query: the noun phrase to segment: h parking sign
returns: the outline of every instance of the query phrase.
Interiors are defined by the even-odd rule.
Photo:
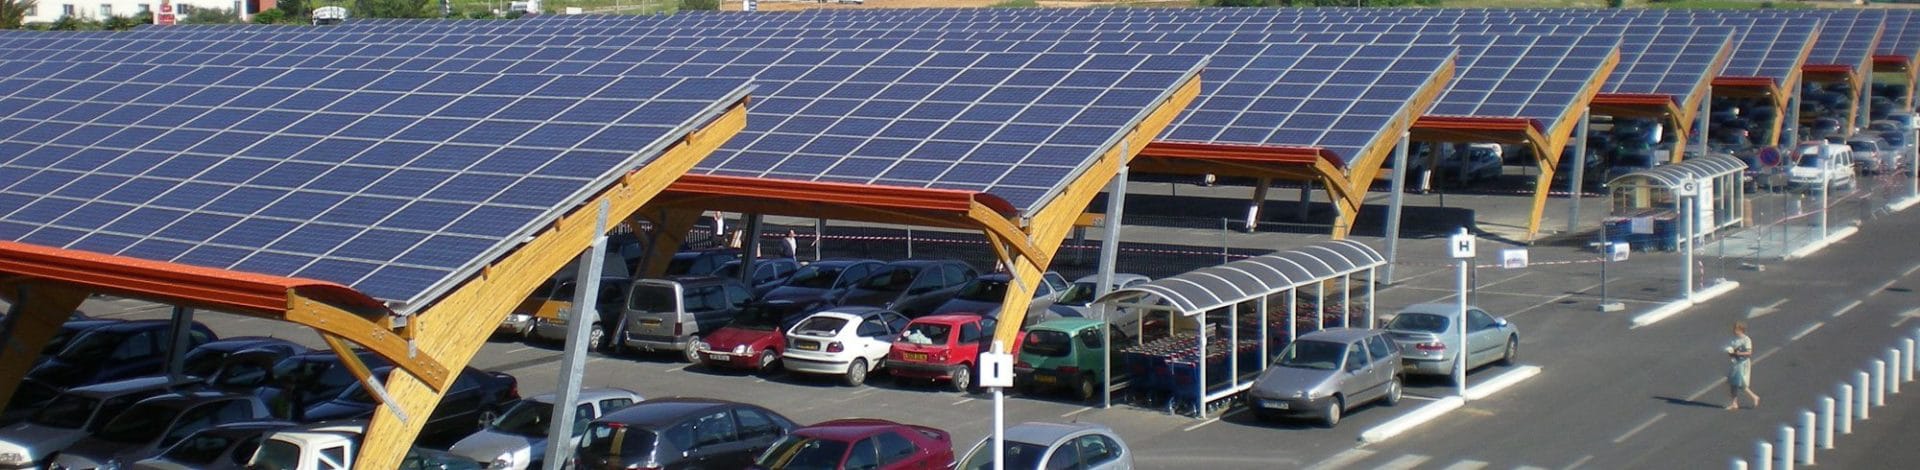
[[[1453,235],[1449,237],[1449,245],[1451,257],[1456,258],[1471,258],[1475,257],[1476,249],[1476,238],[1462,229],[1460,233]]]

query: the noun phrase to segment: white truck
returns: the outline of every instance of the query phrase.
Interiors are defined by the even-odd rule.
[[[319,423],[273,433],[263,440],[247,465],[249,470],[352,470],[367,424],[365,419]],[[481,470],[485,465],[443,452],[415,447],[410,450],[399,466],[399,470]]]

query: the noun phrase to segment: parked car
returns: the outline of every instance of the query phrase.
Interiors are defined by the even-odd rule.
[[[868,306],[889,309],[910,316],[925,314],[951,297],[979,274],[973,268],[958,260],[905,260],[888,263],[860,281],[837,302],[841,306]]]
[[[63,470],[114,469],[151,457],[195,432],[209,427],[236,422],[264,420],[271,418],[265,403],[252,395],[212,391],[183,391],[157,395],[138,402],[108,422],[92,435],[73,444],[54,457],[51,468]]]
[[[999,317],[1012,276],[1006,273],[992,273],[977,277],[967,283],[949,300],[932,310],[929,314],[970,313]],[[1048,315],[1049,309],[1071,286],[1060,274],[1050,271],[1043,273],[1041,282],[1034,283],[1032,298],[1025,317],[1043,321]]]
[[[1272,365],[1261,373],[1249,391],[1249,406],[1257,417],[1268,420],[1287,416],[1308,416],[1316,418],[1329,427],[1337,425],[1346,411],[1377,400],[1391,406],[1398,404],[1402,395],[1401,353],[1384,330],[1338,328],[1318,331],[1301,336],[1286,347]]]
[[[1828,143],[1826,144],[1811,144],[1803,147],[1799,161],[1788,170],[1788,183],[1792,186],[1805,188],[1825,183],[1837,188],[1851,187],[1854,183],[1855,175],[1851,146]],[[1821,151],[1822,146],[1826,149],[1824,156]]]
[[[43,346],[41,356],[36,360],[36,364],[43,363],[51,359],[57,354],[65,349],[72,339],[90,330],[98,327],[122,323],[122,320],[85,318],[74,318],[64,323],[59,331]]]
[[[210,378],[215,375],[232,355],[245,351],[260,350],[283,357],[312,350],[303,345],[283,339],[258,336],[245,336],[242,337],[225,338],[205,343],[187,352],[183,359],[182,374],[193,377]]]
[[[911,380],[946,381],[954,391],[971,392],[973,372],[979,363],[979,354],[990,350],[996,322],[995,318],[972,314],[946,314],[927,316],[912,320],[892,346],[885,362],[896,382],[906,382]]]
[[[1897,166],[1897,154],[1890,145],[1883,140],[1873,137],[1857,136],[1848,140],[1847,144],[1851,149],[1851,157],[1854,168],[1859,172],[1870,175],[1892,170]]]
[[[577,261],[563,268],[541,284],[508,314],[497,328],[494,334],[548,341],[559,341],[565,338],[564,318],[573,311],[579,268]],[[628,258],[616,253],[610,244],[603,263],[599,294],[595,301],[602,313],[616,311],[623,303],[625,291],[632,279]]]
[[[365,420],[353,420],[317,424],[277,431],[261,441],[259,448],[248,461],[247,468],[261,470],[352,470],[367,424]],[[482,464],[445,452],[413,446],[403,458],[397,470],[482,470]]]
[[[1403,371],[1410,375],[1436,375],[1452,377],[1456,367],[1456,354],[1463,349],[1459,343],[1460,312],[1456,304],[1416,304],[1400,310],[1386,326],[1391,338],[1398,346],[1402,354]],[[1511,364],[1518,358],[1519,334],[1517,327],[1503,318],[1494,317],[1478,307],[1468,306],[1466,323],[1469,354],[1467,366],[1469,370],[1491,363]]]
[[[450,452],[461,457],[489,464],[489,470],[521,470],[542,468],[553,408],[558,396],[552,392],[519,401],[486,424],[485,428],[458,441],[449,448]],[[589,422],[599,417],[644,400],[637,392],[620,388],[591,388],[578,391],[571,445],[577,445]]]
[[[210,388],[235,392],[255,392],[264,387],[272,386],[273,367],[288,358],[312,351],[302,347],[297,350],[275,347],[266,347],[239,351],[226,356],[212,373],[206,377],[205,382]],[[287,417],[281,412],[286,410],[276,410],[276,416]],[[269,400],[270,409],[274,404]]]
[[[253,393],[268,403],[275,416],[297,422],[311,422],[306,416],[307,410],[317,404],[333,399],[358,382],[332,350],[318,350],[291,356],[274,363],[263,381],[265,385],[254,386]],[[357,358],[370,369],[391,368],[390,362],[371,351],[357,351]],[[213,384],[214,388],[226,388],[221,382],[228,379],[217,377]],[[249,387],[243,379],[235,388]],[[242,375],[236,370],[234,376]]]
[[[800,262],[791,258],[765,258],[754,261],[754,272],[749,283],[755,299],[777,287],[792,276],[800,267]],[[717,277],[740,278],[739,270],[743,260],[735,260],[723,264],[713,275]]]
[[[791,419],[756,405],[701,398],[666,398],[645,401],[601,417],[589,425],[576,452],[577,469],[589,470],[643,468],[705,468],[726,469],[747,467],[758,454],[798,427]]]
[[[420,442],[427,445],[452,441],[478,431],[484,416],[496,414],[519,398],[516,378],[504,373],[483,371],[469,367],[462,370],[452,385],[448,388],[420,431]],[[379,404],[378,400],[356,381],[331,400],[309,406],[304,415],[307,420],[316,421],[362,419],[370,417]],[[392,366],[372,370],[375,376],[386,377],[392,370]]]
[[[703,337],[731,322],[739,311],[752,297],[748,288],[735,279],[706,276],[685,276],[665,279],[644,279],[633,284],[618,329],[614,331],[613,350],[617,353],[630,350],[679,352],[685,361],[698,364],[700,360],[698,345]]]
[[[61,351],[32,369],[27,376],[56,387],[72,387],[156,374],[165,372],[168,351],[174,343],[171,338],[171,322],[167,320],[138,320],[114,323],[90,329],[76,337]],[[195,321],[190,330],[189,347],[197,347],[219,338],[204,325]]]
[[[1097,300],[1098,288],[1098,274],[1080,277],[1072,284],[1055,303],[1052,309],[1061,312],[1066,316],[1092,318],[1096,316],[1091,304]],[[1152,280],[1147,276],[1129,273],[1114,273],[1109,291],[1143,284]]]
[[[765,293],[760,298],[764,300],[825,301],[831,302],[839,298],[856,283],[884,265],[879,261],[864,259],[828,259],[813,262],[799,268],[787,281]]]
[[[39,409],[25,421],[0,428],[0,467],[13,468],[40,467],[50,464],[59,452],[100,430],[106,422],[120,415],[130,407],[144,399],[168,392],[172,387],[183,385],[163,376],[145,377],[78,387],[65,391]]]
[[[786,349],[785,331],[811,313],[821,310],[824,301],[814,299],[805,301],[779,300],[748,302],[731,322],[707,335],[697,346],[704,365],[717,368],[744,369],[764,374],[779,371],[779,361]]]
[[[1497,144],[1474,143],[1470,145],[1465,153],[1454,153],[1442,158],[1436,169],[1440,178],[1456,180],[1464,184],[1487,180],[1498,179],[1501,175],[1504,163],[1501,147]]]
[[[870,307],[842,307],[814,314],[802,320],[786,332],[788,343],[782,362],[786,370],[797,373],[839,375],[847,385],[858,386],[864,383],[870,370],[882,369],[892,344],[909,322],[907,318],[893,311]]]
[[[294,427],[294,423],[282,421],[252,421],[226,424],[203,429],[188,436],[154,456],[133,463],[132,468],[138,470],[247,470],[247,461],[251,458],[267,435],[277,431]]]
[[[728,262],[740,259],[741,251],[737,249],[727,248],[709,250],[687,251],[682,251],[675,254],[670,261],[663,275],[668,277],[677,276],[705,276],[712,275]]]
[[[57,397],[62,393],[61,389],[30,378],[23,378],[21,382],[17,385],[13,396],[7,404],[3,414],[0,414],[0,426],[21,422],[31,417],[41,407]]]
[[[856,469],[893,470],[927,469],[950,469],[955,463],[950,434],[931,427],[903,424],[879,419],[839,419],[819,423],[792,431],[759,455],[751,468],[759,470]]]
[[[1059,386],[1067,387],[1075,397],[1083,401],[1091,400],[1099,395],[1100,377],[1104,377],[1108,351],[1104,335],[1108,330],[1107,323],[1096,320],[1080,318],[1066,318],[1038,324],[1026,330],[1014,366],[1016,389],[1024,392]]]
[[[1026,422],[1007,428],[1004,432],[1003,454],[1006,461],[1002,467],[1007,470],[1073,469],[1097,470],[1131,470],[1133,466],[1133,455],[1130,449],[1114,431],[1106,426],[1087,422],[1065,423]],[[956,468],[962,470],[995,470],[992,436],[987,436],[969,451]]]

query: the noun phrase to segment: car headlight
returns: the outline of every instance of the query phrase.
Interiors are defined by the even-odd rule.
[[[8,452],[4,453],[0,453],[0,465],[19,466],[28,465],[30,461],[25,454],[16,452]]]
[[[735,354],[743,355],[748,353],[748,347],[744,344],[736,345],[731,351]]]
[[[109,459],[99,467],[99,470],[122,470],[123,466],[117,458],[115,459]]]
[[[487,468],[490,470],[504,470],[514,468],[514,460],[511,453],[503,453],[492,461]]]

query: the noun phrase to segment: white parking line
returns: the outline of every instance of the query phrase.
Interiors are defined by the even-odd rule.
[[[1571,470],[1579,467],[1592,460],[1594,456],[1590,454],[1584,456],[1565,467],[1561,470]]]
[[[1441,398],[1412,395],[1403,394],[1401,399],[1408,399],[1428,401],[1433,401],[1438,400]]]
[[[1183,428],[1183,432],[1189,432],[1199,428],[1219,421],[1220,420],[1219,416],[1214,418],[1210,418],[1206,420],[1196,424],[1188,426]]]
[[[1687,397],[1689,401],[1697,400],[1702,396],[1711,391],[1718,388],[1724,384],[1725,378],[1717,379],[1716,380],[1697,391]]]
[[[1920,271],[1920,264],[1916,264],[1903,272],[1902,277],[1913,275],[1912,274],[1917,271]]]
[[[1446,467],[1442,470],[1478,470],[1486,467],[1490,465],[1488,462],[1473,460],[1462,460]]]
[[[1669,414],[1663,412],[1656,415],[1612,440],[1613,444],[1619,444],[1625,441],[1635,434],[1644,430]]]
[[[1096,409],[1091,407],[1083,407],[1079,409],[1060,415],[1060,417],[1065,418],[1071,417],[1091,410]]]
[[[850,395],[854,396],[858,396],[868,394],[880,390],[879,388],[873,387],[865,387],[865,388],[851,393]]]
[[[1776,346],[1769,350],[1757,356],[1753,359],[1756,363],[1762,361],[1781,350],[1781,347]]]
[[[1862,300],[1855,300],[1840,309],[1833,314],[1832,317],[1837,318],[1849,312],[1853,309],[1861,304]]]
[[[1403,455],[1377,467],[1376,470],[1407,470],[1417,467],[1432,458],[1428,456],[1415,454]]]
[[[1557,297],[1540,302],[1528,307],[1510,313],[1506,316],[1510,317],[1533,310],[1540,307],[1558,303],[1568,298],[1578,295],[1583,295],[1588,291],[1601,286],[1601,283],[1596,283],[1588,287],[1571,292],[1563,294]]]
[[[970,397],[960,400],[956,401],[950,404],[950,406],[955,406],[975,401],[975,398]]]
[[[532,347],[521,347],[505,352],[509,355],[516,354],[530,350],[535,349]]]
[[[1894,278],[1893,280],[1889,280],[1871,293],[1868,295],[1876,294],[1885,291],[1890,288],[1894,286],[1898,280]]]
[[[1799,332],[1791,336],[1789,342],[1796,341],[1806,336],[1816,330],[1824,326],[1824,322],[1815,322]]]
[[[1307,468],[1307,470],[1328,470],[1344,468],[1352,464],[1372,456],[1376,451],[1357,448],[1353,448],[1339,453]]]

